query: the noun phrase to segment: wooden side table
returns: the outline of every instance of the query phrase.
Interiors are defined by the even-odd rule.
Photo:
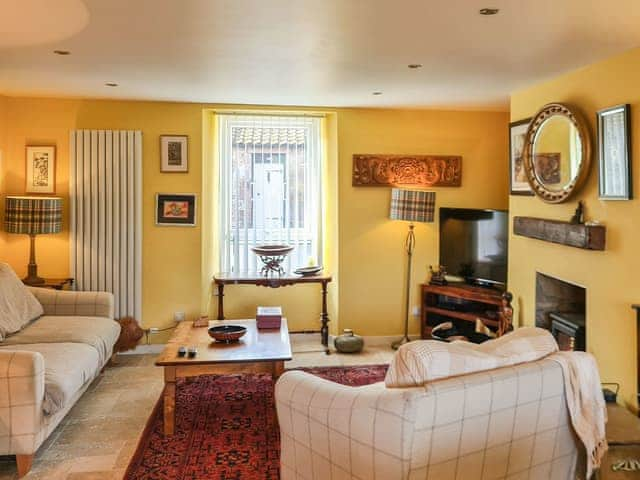
[[[218,320],[224,320],[224,289],[225,285],[248,285],[261,286],[271,288],[277,288],[300,284],[308,284],[315,283],[321,285],[321,341],[326,354],[331,353],[328,346],[329,330],[328,326],[329,320],[327,299],[328,289],[328,284],[332,281],[332,277],[326,274],[322,274],[310,276],[293,275],[287,274],[279,276],[269,277],[253,274],[245,274],[241,273],[237,274],[219,273],[214,276],[213,281],[217,287],[218,305]]]
[[[60,279],[45,279],[45,283],[35,285],[31,285],[27,284],[29,286],[40,288],[47,288],[57,290],[64,290],[66,286],[70,289],[73,287],[74,278],[62,278]]]

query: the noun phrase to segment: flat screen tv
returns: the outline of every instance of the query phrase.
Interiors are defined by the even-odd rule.
[[[506,287],[507,277],[508,237],[508,211],[452,208],[440,208],[440,264],[446,268],[448,274],[458,277],[462,281],[472,284],[491,286],[502,288]]]

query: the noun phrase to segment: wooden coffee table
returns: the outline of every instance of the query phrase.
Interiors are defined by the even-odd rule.
[[[164,434],[169,435],[174,434],[175,422],[176,379],[210,374],[270,373],[276,380],[284,370],[284,362],[292,359],[289,336],[286,319],[283,318],[280,330],[258,330],[254,319],[241,320],[211,321],[209,326],[229,324],[246,326],[248,332],[236,343],[227,344],[215,342],[209,337],[207,327],[193,327],[192,322],[185,321],[180,323],[163,351],[156,361],[156,365],[164,368],[165,387],[164,392]],[[179,357],[177,352],[180,346],[196,346],[198,350],[196,357]]]

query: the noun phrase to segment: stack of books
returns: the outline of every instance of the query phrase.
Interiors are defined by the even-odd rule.
[[[259,329],[279,329],[281,325],[282,313],[282,309],[280,306],[270,307],[258,306],[256,315],[257,327]]]

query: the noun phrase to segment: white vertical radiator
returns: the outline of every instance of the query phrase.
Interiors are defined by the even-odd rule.
[[[115,318],[132,316],[141,324],[141,297],[142,193],[142,131],[124,130],[73,130],[70,135],[70,228],[71,232],[70,253],[71,274],[75,279],[75,289],[83,291],[111,291],[115,297]]]

